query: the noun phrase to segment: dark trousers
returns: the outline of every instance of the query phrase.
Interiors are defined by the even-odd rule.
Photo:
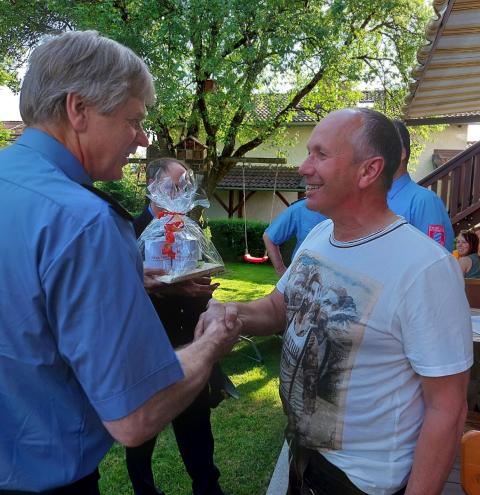
[[[189,407],[172,421],[172,425],[180,453],[186,469],[192,481],[192,491],[194,495],[223,495],[218,482],[220,474],[213,461],[214,441],[211,429],[209,396],[208,387],[205,387],[199,395]],[[151,464],[152,455],[156,441],[156,437],[138,447],[126,449],[126,459],[128,472],[136,495],[155,495],[159,493],[155,488]]]
[[[97,468],[93,473],[69,485],[50,490],[39,492],[30,492],[10,490],[0,490],[0,495],[49,495],[100,495],[98,483],[100,476]]]
[[[296,447],[294,452],[290,451],[289,485],[287,495],[367,495],[366,493],[358,489],[349,479],[344,472],[332,464],[318,452],[300,447]],[[406,487],[398,491],[393,495],[400,495],[404,494]]]

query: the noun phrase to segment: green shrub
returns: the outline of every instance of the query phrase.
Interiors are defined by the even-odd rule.
[[[224,261],[239,261],[245,253],[245,245],[244,222],[242,219],[213,219],[208,221],[208,225],[210,229],[212,241],[222,257]],[[252,256],[259,257],[264,255],[265,248],[262,236],[269,223],[264,222],[254,221],[247,221],[247,236],[249,252]]]
[[[8,144],[9,144],[9,140],[12,134],[12,131],[5,128],[1,122],[0,125],[0,149]]]
[[[95,183],[95,186],[109,194],[123,206],[128,211],[134,216],[140,214],[145,205],[145,183],[137,164],[128,164],[123,169],[123,176],[121,180],[115,181],[103,182],[99,181]]]

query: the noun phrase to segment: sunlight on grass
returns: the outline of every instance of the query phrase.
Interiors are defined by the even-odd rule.
[[[214,281],[220,283],[220,287],[215,291],[215,297],[223,302],[234,301],[239,301],[243,302],[259,298],[265,296],[273,290],[278,279],[271,265],[255,265],[243,263],[228,263],[226,273],[216,276]]]

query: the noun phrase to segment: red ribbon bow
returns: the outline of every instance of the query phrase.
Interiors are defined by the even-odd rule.
[[[179,217],[185,214],[184,213],[165,211],[161,211],[157,213],[157,218],[159,219],[165,216],[170,216],[170,219],[168,219],[164,226],[165,236],[165,243],[162,248],[162,254],[169,257],[171,260],[175,259],[176,255],[171,246],[175,243],[175,233],[181,230],[184,226],[184,221]]]

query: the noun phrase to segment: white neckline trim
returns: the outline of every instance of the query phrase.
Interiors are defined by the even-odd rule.
[[[348,248],[358,246],[371,241],[388,234],[394,230],[408,223],[402,216],[398,216],[397,220],[385,227],[362,238],[356,239],[349,241],[339,241],[334,238],[333,229],[332,230],[329,237],[329,241],[332,246],[340,248]]]

